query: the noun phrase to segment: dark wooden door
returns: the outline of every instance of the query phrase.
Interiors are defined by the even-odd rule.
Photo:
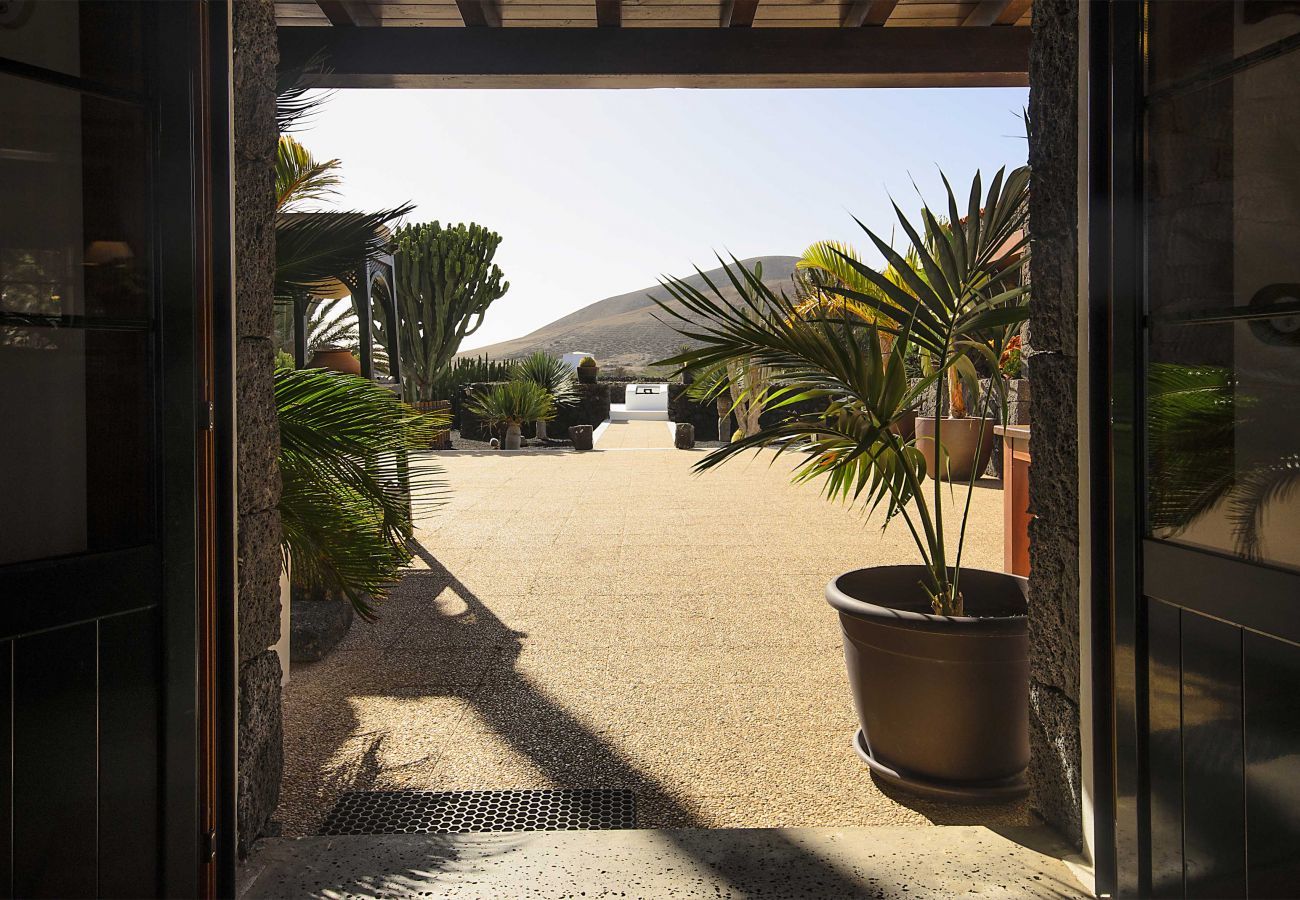
[[[22,897],[199,895],[208,841],[200,812],[206,798],[200,737],[212,700],[200,694],[204,603],[211,603],[213,481],[208,404],[211,398],[210,264],[201,245],[205,211],[202,141],[203,10],[198,4],[125,2],[11,3],[0,4],[0,895]]]
[[[1115,5],[1111,14],[1112,268],[1109,290],[1112,361],[1111,434],[1115,668],[1116,852],[1120,892],[1161,897],[1293,897],[1300,891],[1300,593],[1300,143],[1300,9],[1293,2],[1163,1]]]

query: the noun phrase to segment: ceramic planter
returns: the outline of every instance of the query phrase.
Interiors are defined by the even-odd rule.
[[[520,424],[507,424],[502,445],[504,450],[520,450],[522,442],[522,434]]]
[[[940,440],[947,452],[947,467],[942,476],[947,480],[955,482],[969,482],[972,474],[981,475],[986,471],[996,440],[994,432],[995,419],[975,417],[956,418],[946,417],[942,420]],[[938,472],[934,439],[936,420],[933,416],[919,416],[915,418],[916,444],[925,459],[928,473]]]
[[[832,580],[826,589],[827,602],[839,612],[848,674],[860,725],[855,741],[856,750],[880,779],[911,792],[939,799],[973,802],[1017,798],[1027,793],[1029,649],[1027,625],[1027,579],[1002,573],[963,569],[959,584],[968,616],[935,616],[921,583],[926,571],[923,566],[888,566],[854,570]]]
[[[891,426],[891,430],[905,440],[909,440],[915,435],[917,414],[915,410],[907,410],[898,417]]]
[[[360,375],[361,371],[360,363],[357,359],[348,349],[332,346],[324,346],[317,349],[307,364],[307,368],[320,368],[329,369],[347,374]]]
[[[594,384],[597,382],[599,367],[594,365],[588,366],[577,366],[577,372],[579,383]]]

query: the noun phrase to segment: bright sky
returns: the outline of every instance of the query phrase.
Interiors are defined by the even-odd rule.
[[[938,169],[944,169],[962,196],[977,168],[989,179],[998,167],[1023,164],[1028,153],[1020,113],[1027,104],[1027,89],[721,90],[353,90],[336,92],[298,137],[319,159],[340,158],[344,180],[338,208],[377,209],[415,202],[411,221],[477,221],[504,236],[496,258],[511,285],[463,350],[523,335],[596,300],[653,285],[661,274],[688,274],[693,264],[712,269],[715,250],[739,256],[796,255],[815,240],[844,239],[868,251],[852,215],[885,235],[892,230],[891,194],[908,214],[920,207],[916,189],[934,205],[944,201]]]

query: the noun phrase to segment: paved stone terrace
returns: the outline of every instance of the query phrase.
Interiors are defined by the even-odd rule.
[[[358,621],[338,651],[320,663],[295,668],[285,699],[285,781],[276,817],[288,836],[313,834],[341,790],[629,787],[637,790],[640,827],[743,827],[961,824],[1014,825],[1027,821],[1025,806],[955,807],[883,794],[850,748],[855,725],[836,617],[822,599],[824,585],[833,575],[855,566],[915,560],[905,527],[881,535],[877,522],[823,500],[815,487],[788,484],[788,462],[761,455],[697,476],[690,469],[704,451],[634,449],[636,434],[669,436],[662,422],[611,424],[596,452],[452,452],[429,455],[444,467],[453,490],[449,503],[417,528],[420,558],[371,625]],[[967,558],[971,565],[998,568],[1001,561],[1001,493],[994,482],[976,488]]]

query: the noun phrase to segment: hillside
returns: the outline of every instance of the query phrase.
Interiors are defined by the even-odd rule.
[[[518,358],[540,349],[555,355],[571,352],[587,352],[593,354],[602,366],[642,367],[653,361],[670,356],[684,340],[679,334],[653,317],[655,312],[661,313],[651,296],[667,300],[668,294],[658,283],[639,290],[597,301],[522,337],[465,352],[467,356],[486,354],[495,359]],[[765,283],[776,290],[789,289],[797,258],[790,256],[769,256],[742,260],[748,269],[761,260]],[[739,299],[724,272],[719,268],[705,272],[730,301]],[[705,289],[704,280],[697,274],[684,280],[698,288]]]

